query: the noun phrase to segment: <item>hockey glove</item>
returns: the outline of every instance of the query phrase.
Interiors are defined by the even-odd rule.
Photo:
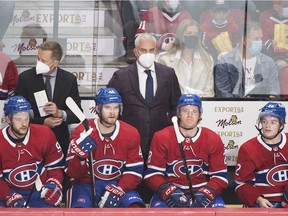
[[[6,99],[8,97],[8,93],[6,92],[0,91],[0,98],[2,99]]]
[[[7,207],[16,208],[21,208],[25,207],[25,203],[26,203],[21,194],[15,193],[8,195],[5,200],[6,204]]]
[[[91,127],[88,131],[84,131],[81,133],[79,138],[75,141],[74,142],[74,138],[71,142],[71,147],[79,157],[84,159],[88,158],[88,156],[89,152],[93,151],[97,146],[97,145],[96,141],[89,135],[92,133],[93,129]]]
[[[215,198],[215,193],[214,189],[208,186],[203,186],[205,187],[201,187],[195,194],[195,199],[191,207],[208,207],[211,203],[216,197]]]
[[[120,206],[121,199],[124,197],[125,193],[121,188],[116,186],[112,184],[108,184],[110,185],[107,185],[99,203],[98,204],[99,207],[101,208],[105,207],[109,208],[118,207]]]
[[[174,185],[171,183],[165,183],[161,185],[160,186],[158,192],[159,197],[166,202],[166,204],[170,207],[189,207],[189,202],[187,198],[183,192]]]
[[[48,179],[46,183],[42,188],[41,194],[41,198],[45,199],[46,203],[47,203],[52,206],[58,206],[62,200],[62,186],[59,182],[58,180],[54,179]]]

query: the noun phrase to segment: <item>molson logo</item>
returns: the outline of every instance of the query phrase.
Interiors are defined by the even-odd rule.
[[[217,127],[220,127],[224,129],[224,128],[228,126],[237,125],[241,124],[241,120],[238,120],[238,117],[236,115],[232,115],[230,119],[229,120],[227,119],[221,119],[217,121],[216,120]]]
[[[229,140],[228,143],[224,148],[225,150],[229,150],[238,149],[238,145],[236,145],[234,140]]]

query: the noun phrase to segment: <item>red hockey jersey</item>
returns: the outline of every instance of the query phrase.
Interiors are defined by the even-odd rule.
[[[209,186],[215,190],[217,195],[220,195],[223,190],[228,186],[227,173],[227,167],[224,161],[224,146],[219,136],[208,128],[199,127],[196,135],[191,138],[186,137],[182,144],[183,149],[185,154],[192,184],[194,189],[196,190],[205,185]],[[146,170],[144,178],[148,187],[149,187],[156,193],[160,185],[166,182],[172,182],[180,188],[185,190],[188,189],[188,184],[186,176],[179,146],[173,126],[169,126],[155,133],[151,144],[151,148],[147,162],[148,169]]]
[[[166,13],[162,11],[156,6],[157,7],[153,7],[143,14],[139,27],[137,31],[137,34],[145,32],[148,32],[153,33],[157,40],[157,47],[161,49],[163,43],[167,43],[174,42],[176,36],[176,32],[179,25],[183,20],[187,19],[192,18],[189,12],[185,11],[180,11],[176,13],[171,17]]]
[[[118,120],[116,123],[116,128],[112,136],[108,138],[103,137],[98,128],[97,119],[90,119],[89,124],[94,130],[90,136],[97,142],[97,146],[93,151],[93,168],[95,179],[106,180],[115,180],[119,181],[118,185],[126,192],[137,188],[142,179],[144,163],[140,146],[140,136],[136,128],[122,121]],[[75,179],[76,183],[90,183],[90,177],[88,171],[88,164],[81,165],[79,158],[74,152],[72,148],[69,147],[66,162],[66,173],[71,177]],[[82,124],[75,128],[72,134],[72,139],[77,140],[84,129]]]
[[[283,197],[283,193],[284,189],[288,190],[288,153],[287,134],[282,133],[282,142],[277,146],[271,147],[264,143],[260,135],[248,141],[241,146],[239,150],[237,163],[234,178],[237,185],[235,190],[237,195],[243,203],[249,206],[253,206],[259,196],[263,196],[270,201],[281,202]]]
[[[63,180],[64,157],[62,150],[53,133],[47,126],[32,124],[31,125],[23,142],[15,144],[8,137],[7,132],[8,126],[0,130],[0,200],[3,201],[6,196],[10,194],[10,189],[23,190],[30,190],[34,188],[34,184],[37,177],[39,174],[43,184],[50,178],[58,180],[61,184]]]

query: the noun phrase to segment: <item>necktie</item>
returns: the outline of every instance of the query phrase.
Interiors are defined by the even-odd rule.
[[[45,76],[46,78],[45,84],[45,88],[48,100],[49,101],[53,100],[52,99],[52,90],[50,82],[50,78],[52,77],[49,76]]]
[[[152,102],[154,96],[153,91],[153,79],[151,75],[151,70],[146,70],[144,71],[148,76],[146,80],[146,87],[145,98],[146,102],[150,105]]]

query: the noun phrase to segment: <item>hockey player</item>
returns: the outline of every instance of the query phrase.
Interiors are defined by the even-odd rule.
[[[257,128],[259,132],[258,136],[249,140],[242,145],[239,150],[234,178],[237,185],[235,189],[236,194],[243,203],[248,207],[260,207],[264,208],[281,207],[288,203],[288,179],[287,175],[288,169],[288,153],[287,134],[282,132],[285,123],[286,113],[285,108],[281,103],[269,102],[261,110],[258,118],[259,122]]]
[[[202,112],[202,103],[199,97],[194,94],[185,94],[180,97],[177,107],[177,113],[180,135],[185,140],[179,145],[176,138],[176,132],[173,126],[169,126],[155,133],[152,142],[148,160],[147,161],[147,170],[144,178],[147,186],[151,188],[155,193],[150,202],[150,207],[154,208],[159,207],[225,207],[224,200],[219,196],[228,185],[227,174],[227,167],[224,161],[224,146],[219,136],[214,133],[210,129],[198,126],[198,124],[201,120]],[[190,180],[192,185],[188,186]]]
[[[14,96],[7,99],[4,105],[4,111],[8,125],[0,131],[0,207],[44,207],[46,208],[59,206],[62,199],[62,186],[64,163],[64,158],[62,150],[53,133],[47,126],[30,124],[30,120],[32,115],[32,111],[30,103],[23,96]],[[38,188],[36,185],[38,181]]]
[[[67,194],[67,203],[68,207],[79,207],[88,208],[97,205],[101,208],[106,207],[110,208],[115,207],[145,207],[144,203],[137,192],[134,191],[141,182],[144,164],[140,144],[140,136],[137,129],[117,119],[121,113],[122,99],[118,92],[113,88],[100,88],[95,98],[97,117],[89,120],[90,129],[86,132],[82,124],[76,127],[72,134],[71,141],[66,161],[67,165],[66,173],[69,177],[73,178],[72,187]],[[95,184],[96,196],[96,203],[92,203],[93,197],[90,183],[92,178],[88,173],[89,168],[87,164],[89,154],[91,154],[93,159],[93,176]]]

